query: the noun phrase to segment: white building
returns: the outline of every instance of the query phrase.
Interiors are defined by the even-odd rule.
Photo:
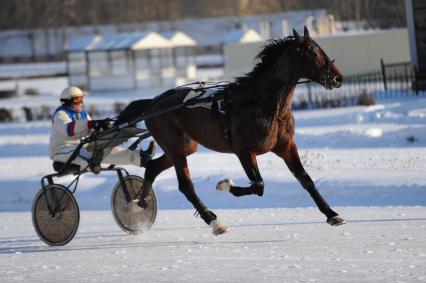
[[[86,60],[86,47],[90,45],[93,42],[100,40],[99,36],[82,36],[77,39],[73,40],[67,44],[65,48],[66,56],[66,63],[68,76],[70,85],[79,86],[85,89],[88,89],[88,72]]]
[[[182,85],[192,81],[196,80],[197,76],[197,71],[195,59],[195,47],[197,44],[195,40],[190,37],[186,34],[180,31],[172,31],[160,33],[160,34],[169,40],[173,47],[173,64],[175,71],[174,76],[176,85]]]
[[[171,42],[157,33],[151,32],[137,32],[108,35],[109,36],[81,37],[76,39],[68,44],[65,49],[67,56],[67,67],[69,74],[70,85],[77,85],[91,91],[136,89],[143,88],[149,88],[174,85],[174,69],[172,55],[172,50],[173,46]]]
[[[76,38],[68,43],[65,48],[68,74],[70,85],[76,85],[91,91],[136,89],[166,87],[172,87],[196,80],[197,72],[195,61],[194,47],[198,44],[183,32],[175,31],[160,34],[153,32],[139,32],[112,34],[101,36],[84,36]]]

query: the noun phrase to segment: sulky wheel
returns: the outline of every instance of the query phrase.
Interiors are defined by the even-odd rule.
[[[61,246],[66,244],[73,239],[78,227],[80,218],[78,205],[72,193],[63,186],[57,184],[53,184],[45,187],[38,192],[34,200],[32,208],[32,215],[33,225],[40,239],[47,244],[53,246]]]
[[[119,181],[114,188],[111,199],[112,211],[115,220],[118,226],[124,231],[130,234],[138,234],[150,229],[155,220],[157,212],[157,200],[154,192],[152,189],[150,195],[151,197],[147,207],[141,211],[136,213],[132,213],[128,212],[128,205],[125,196],[122,184]],[[140,176],[131,175],[124,178],[125,183],[130,196],[133,200],[142,187],[144,180]]]

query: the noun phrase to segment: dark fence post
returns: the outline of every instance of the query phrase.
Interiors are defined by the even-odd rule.
[[[409,93],[411,89],[410,83],[409,70],[409,65],[406,65],[404,69],[405,73],[405,81],[407,94],[409,94]]]
[[[383,59],[380,60],[381,65],[382,75],[384,87],[385,92],[387,90],[387,86],[386,75],[385,67]]]
[[[418,68],[416,65],[414,68],[414,84],[415,92],[417,96],[419,95],[418,80]]]
[[[312,83],[307,83],[306,86],[307,86],[308,94],[308,103],[309,105],[313,105],[312,95],[311,84]]]

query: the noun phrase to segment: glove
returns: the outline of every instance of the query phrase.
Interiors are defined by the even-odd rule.
[[[107,118],[105,119],[97,120],[93,120],[89,121],[88,126],[90,128],[92,128],[96,130],[97,131],[101,130],[105,130],[109,128],[111,119]]]

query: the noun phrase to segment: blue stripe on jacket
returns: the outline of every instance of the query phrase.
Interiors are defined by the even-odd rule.
[[[67,132],[68,136],[74,136],[75,132],[74,131],[75,126],[75,122],[79,120],[86,120],[88,119],[88,115],[86,111],[79,112],[72,109],[64,106],[60,106],[55,110],[53,115],[52,118],[52,123],[53,123],[56,113],[60,111],[64,111],[67,115],[72,121],[73,122],[68,123],[67,126]]]

